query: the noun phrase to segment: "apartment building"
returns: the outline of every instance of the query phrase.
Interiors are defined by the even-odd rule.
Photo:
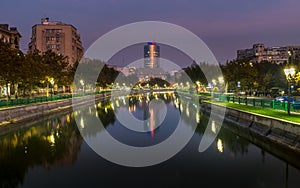
[[[237,59],[243,59],[247,58],[253,62],[257,62],[259,63],[263,61],[266,61],[274,63],[279,64],[286,62],[288,62],[291,58],[294,59],[300,56],[300,46],[294,46],[274,47],[265,47],[264,44],[254,44],[252,48],[248,49],[243,49],[237,50]]]
[[[1,40],[10,44],[11,44],[11,47],[19,50],[20,48],[20,38],[22,37],[21,35],[18,31],[16,27],[10,27],[10,29],[8,24],[0,24],[0,40]]]
[[[71,65],[78,61],[83,57],[84,51],[80,37],[80,35],[77,30],[73,25],[60,22],[61,21],[49,21],[49,18],[42,18],[40,24],[37,24],[32,27],[32,34],[28,52],[32,52],[38,49],[42,53],[47,52],[45,51],[51,50],[68,58],[69,65]]]

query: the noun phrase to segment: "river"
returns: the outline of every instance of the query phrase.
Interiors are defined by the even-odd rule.
[[[112,100],[103,101],[96,104],[96,111],[85,109],[61,113],[46,120],[19,125],[19,128],[0,137],[0,187],[122,187],[237,187],[300,187],[300,159],[292,162],[284,160],[253,143],[247,138],[230,129],[231,125],[226,123],[222,127],[215,122],[212,127],[216,129],[220,128],[220,131],[210,147],[202,153],[197,151],[210,117],[202,113],[197,102],[186,99],[179,100],[174,93],[148,93],[137,95],[116,97]],[[90,139],[101,137],[104,131],[108,131],[114,138],[125,144],[138,147],[148,147],[162,142],[171,136],[176,128],[177,123],[181,119],[187,132],[192,131],[192,124],[196,123],[197,127],[191,139],[183,149],[171,158],[161,163],[147,167],[127,167],[113,163],[99,156],[87,143],[83,138],[81,134]],[[142,125],[146,132],[136,132],[123,126],[115,115],[125,109],[139,120],[150,119]],[[102,122],[105,129],[98,127],[86,131],[87,127],[98,126],[83,123],[76,126],[75,117],[86,118],[90,116],[97,116]],[[153,100],[159,100],[158,108],[152,108],[148,103]],[[161,108],[166,111],[166,116],[162,116]],[[154,121],[161,121],[161,125],[157,126]],[[160,107],[162,100],[164,107]]]

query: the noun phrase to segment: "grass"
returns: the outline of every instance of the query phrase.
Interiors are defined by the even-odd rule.
[[[233,103],[224,102],[218,101],[208,101],[214,104],[216,104],[224,106],[241,110],[258,114],[266,116],[274,117],[280,119],[289,121],[297,123],[300,123],[300,114],[298,114],[291,112],[291,115],[288,115],[287,112],[279,110],[268,109],[264,108],[249,106]]]

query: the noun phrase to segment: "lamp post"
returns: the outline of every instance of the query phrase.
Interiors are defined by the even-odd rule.
[[[212,79],[212,83],[211,92],[213,93],[214,92],[214,88],[217,84],[217,83],[216,79]]]
[[[82,90],[84,94],[84,82],[81,78],[80,83],[82,86]]]
[[[291,84],[295,75],[295,69],[292,67],[284,69],[284,72],[286,76],[288,88],[288,105],[287,110],[289,116],[290,114],[290,97],[291,91],[290,93]]]
[[[220,90],[221,94],[223,94],[224,88],[223,89],[224,81],[224,77],[223,76],[219,76],[218,79],[220,86]]]
[[[53,92],[54,78],[49,78],[49,81],[51,85],[51,93],[50,91],[51,97],[51,101],[52,99]]]
[[[199,93],[200,87],[200,81],[196,81],[197,89],[197,95]]]

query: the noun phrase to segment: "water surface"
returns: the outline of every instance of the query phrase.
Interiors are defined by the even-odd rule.
[[[244,187],[300,187],[300,160],[292,163],[281,159],[249,141],[230,129],[231,125],[223,126],[213,144],[203,153],[198,152],[199,145],[208,121],[208,117],[199,111],[199,105],[194,101],[183,98],[179,100],[171,93],[167,94],[148,94],[131,96],[128,101],[126,97],[117,97],[112,101],[108,100],[97,104],[97,113],[86,109],[55,116],[48,120],[37,123],[27,128],[22,128],[0,137],[0,187],[7,187],[132,187]],[[181,116],[187,131],[192,131],[190,124],[197,122],[198,126],[195,133],[186,147],[172,158],[160,164],[148,167],[138,168],[125,167],[110,162],[97,155],[84,141],[75,123],[74,116],[85,118],[96,115],[99,117],[107,130],[113,137],[126,144],[140,147],[154,145],[163,141],[171,135],[175,129]],[[114,113],[124,109],[128,110],[139,120],[151,119],[143,126],[151,131],[140,133],[132,131],[120,124]],[[158,119],[159,110],[155,112],[149,107],[148,102],[156,98],[165,101],[167,112],[162,124],[158,127],[153,126],[153,121],[160,121],[152,118],[154,113]],[[79,129],[84,129],[88,126],[95,126],[94,132],[84,132],[92,139],[101,135],[104,130],[95,125],[86,124],[78,125]],[[217,129],[222,127],[215,122],[212,129]],[[130,105],[126,104],[129,100]]]

